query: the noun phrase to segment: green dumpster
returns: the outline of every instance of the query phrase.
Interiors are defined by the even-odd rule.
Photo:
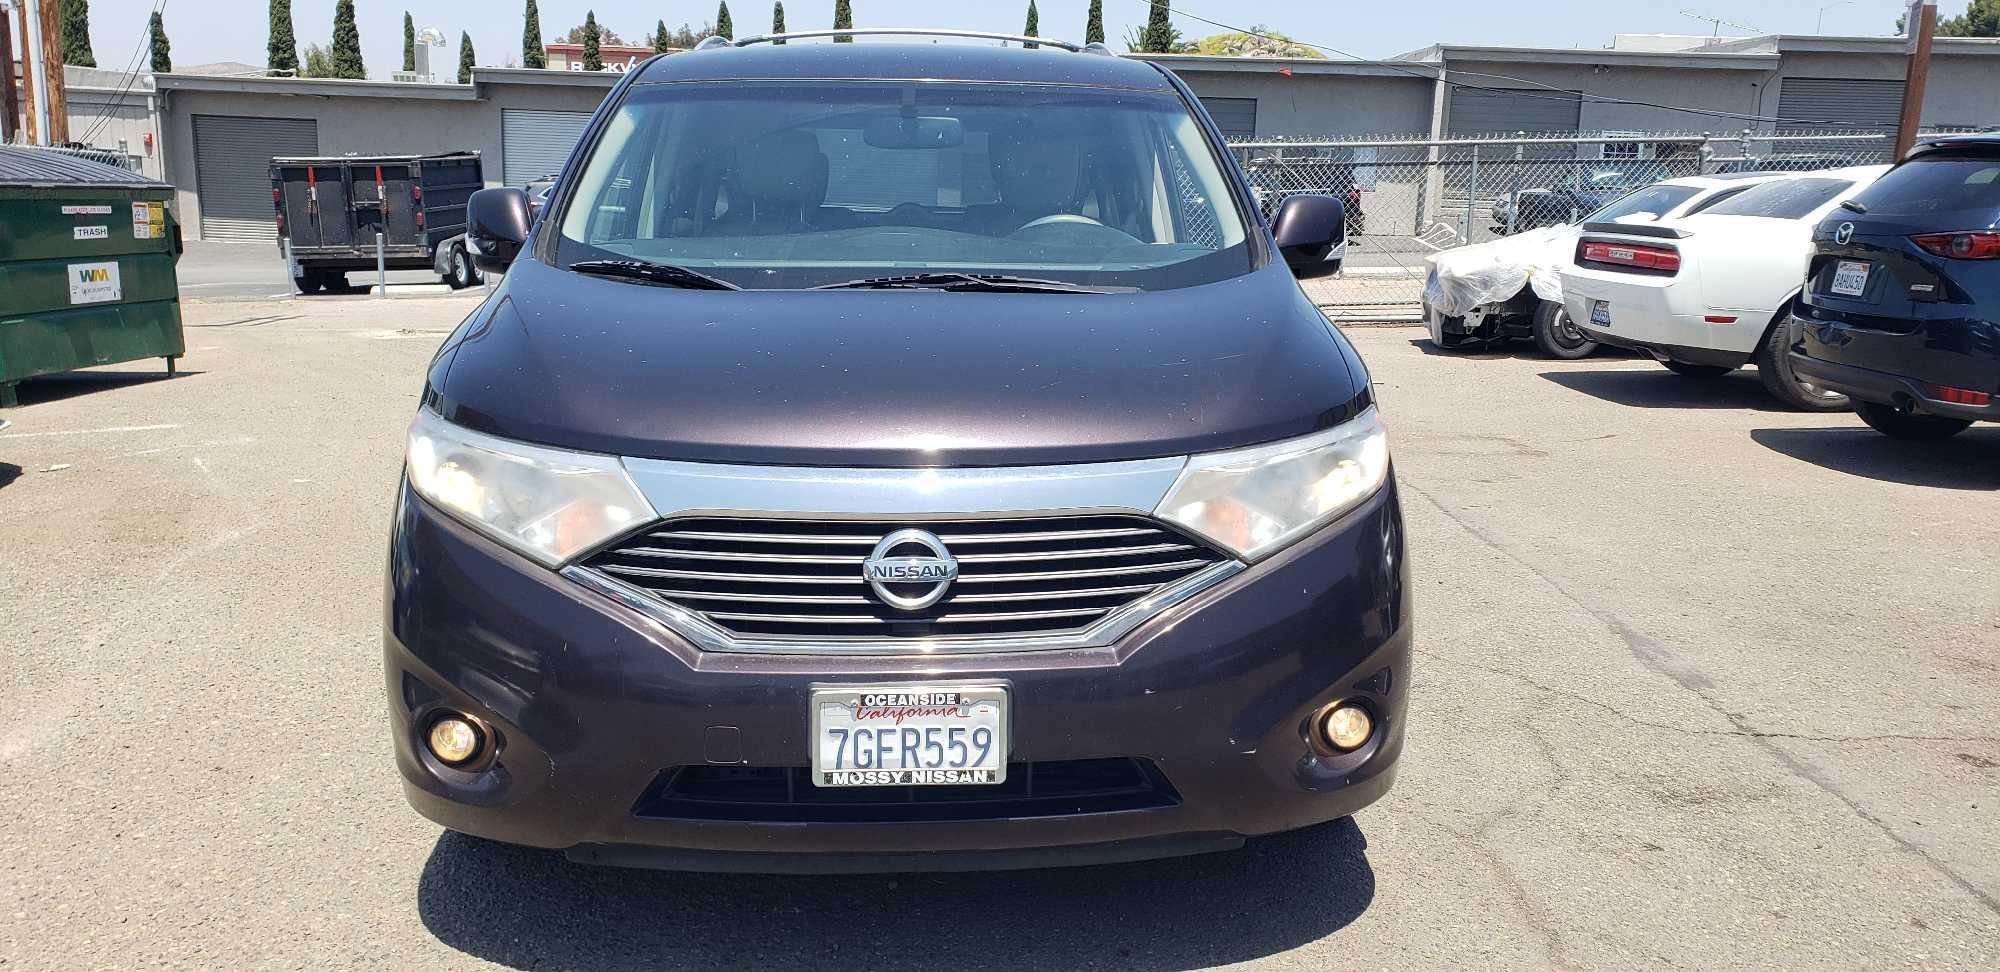
[[[175,271],[181,236],[167,207],[173,188],[119,168],[62,153],[23,147],[0,146],[0,406],[15,404],[15,386],[22,378],[143,358],[164,357],[169,373],[185,349]]]

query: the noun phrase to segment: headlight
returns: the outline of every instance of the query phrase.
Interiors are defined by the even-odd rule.
[[[1350,510],[1374,494],[1388,478],[1389,458],[1386,430],[1373,406],[1357,417],[1333,429],[1292,440],[1240,450],[1193,457],[1155,513],[1224,546],[1248,560],[1257,560]]]
[[[459,427],[422,408],[410,430],[407,463],[409,481],[417,493],[462,520],[541,563],[554,566],[657,515],[635,488],[616,457],[554,450],[492,437]]]

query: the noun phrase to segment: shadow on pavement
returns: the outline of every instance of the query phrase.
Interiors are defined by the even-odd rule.
[[[1882,481],[1929,487],[1966,490],[2000,490],[2000,427],[1977,426],[1939,442],[1912,442],[1893,439],[1865,427],[1850,428],[1758,429],[1750,431],[1751,439],[1775,452],[1841,473]]]
[[[636,871],[571,863],[559,853],[509,846],[449,832],[440,837],[418,880],[417,903],[424,925],[443,943],[482,959],[522,969],[629,966],[955,969],[968,966],[1055,969],[1090,967],[1187,969],[1252,960],[1294,948],[1338,931],[1367,910],[1376,889],[1363,834],[1350,818],[1310,829],[1251,841],[1240,851],[1134,864],[1012,872],[804,877]]]
[[[8,486],[22,475],[23,469],[17,465],[0,461],[0,489]]]
[[[1410,339],[1411,346],[1428,355],[1479,360],[1506,359],[1556,360],[1541,353],[1531,339],[1507,339],[1462,344],[1452,349],[1440,348],[1430,337]],[[1639,360],[1644,356],[1618,348],[1600,347],[1590,358]]]
[[[16,386],[19,402],[22,406],[59,401],[91,393],[203,373],[182,369],[173,375],[167,375],[163,365],[158,372],[135,372],[129,371],[107,372],[79,371],[40,376],[23,380]]]
[[[1712,378],[1693,378],[1680,375],[1662,368],[1656,370],[1543,372],[1540,377],[1570,389],[1619,405],[1648,408],[1742,409],[1771,412],[1791,412],[1763,389],[1754,370],[1746,368],[1726,375]]]

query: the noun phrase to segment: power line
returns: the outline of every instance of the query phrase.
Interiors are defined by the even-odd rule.
[[[147,16],[145,29],[138,35],[138,48],[126,62],[126,78],[104,111],[77,142],[90,142],[113,116],[109,113],[124,107],[124,101],[138,80],[138,65],[152,44],[152,16]],[[155,0],[151,10],[156,14],[166,11],[166,0]]]
[[[1521,98],[1569,102],[1572,97],[1597,103],[1628,105],[1743,121],[1839,128],[1867,128],[1851,122],[1789,118],[1651,102],[1576,92],[1535,80],[1505,75],[1445,68],[1441,60],[1433,73],[1405,67],[1393,61],[1367,59],[1335,47],[1291,38],[1284,38],[1253,29],[1229,24],[1169,6],[1169,12],[1221,29],[1284,43],[1290,43],[1334,54],[1352,61],[1375,65],[1426,80],[1439,81],[1455,89],[1510,93]],[[1513,88],[1472,84],[1451,80],[1447,74],[1501,80],[1559,92],[1571,98],[1532,94]]]

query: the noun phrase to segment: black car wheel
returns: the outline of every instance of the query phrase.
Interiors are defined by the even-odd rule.
[[[1893,438],[1909,441],[1934,441],[1944,439],[1963,431],[1972,424],[1969,420],[1906,413],[1889,406],[1871,402],[1855,401],[1852,408],[1865,423],[1879,432]]]
[[[1533,340],[1544,354],[1556,359],[1574,360],[1591,356],[1600,345],[1588,337],[1573,321],[1562,304],[1550,301],[1541,301],[1538,305],[1532,325]]]
[[[325,284],[321,275],[314,271],[302,270],[293,276],[294,285],[297,292],[303,295],[310,295],[324,289]]]
[[[1791,343],[1790,328],[1784,323],[1789,311],[1782,311],[1777,322],[1770,327],[1753,356],[1760,381],[1772,396],[1786,405],[1805,411],[1832,412],[1848,410],[1852,405],[1846,395],[1821,387],[1792,371],[1787,354]]]

